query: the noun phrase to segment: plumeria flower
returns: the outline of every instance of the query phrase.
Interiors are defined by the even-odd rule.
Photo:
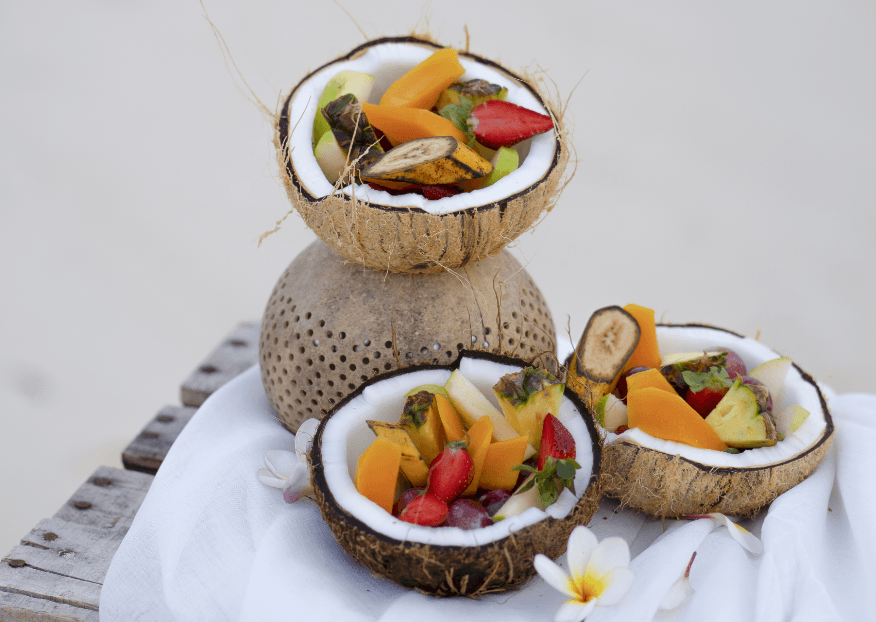
[[[283,450],[267,450],[264,459],[267,469],[263,468],[258,470],[258,478],[264,484],[271,487],[282,489],[284,500],[288,503],[292,503],[303,497],[310,495],[313,491],[310,485],[310,475],[307,459],[311,449],[314,436],[319,423],[318,419],[309,419],[302,423],[295,435],[294,452]]]
[[[689,581],[689,576],[691,567],[696,556],[696,552],[694,552],[684,573],[669,589],[658,607],[663,610],[671,610],[675,609],[684,603],[691,595],[694,591]]]
[[[567,560],[571,576],[547,556],[538,553],[534,560],[535,569],[548,584],[570,597],[557,611],[554,618],[555,622],[581,622],[598,606],[610,606],[618,603],[633,584],[633,573],[629,570],[630,556],[629,547],[623,539],[615,537],[607,538],[600,543],[590,529],[584,526],[577,526],[570,535],[567,550]]]
[[[721,513],[710,513],[702,515],[690,515],[682,517],[688,519],[701,519],[705,518],[714,520],[720,524],[725,525],[728,529],[730,536],[746,550],[756,556],[762,554],[764,549],[762,543],[759,539],[746,529],[730,520],[730,518]]]

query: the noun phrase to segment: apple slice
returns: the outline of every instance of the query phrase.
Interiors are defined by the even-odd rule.
[[[331,184],[335,184],[347,166],[346,153],[342,151],[332,131],[326,131],[318,141],[315,147],[314,152],[317,162],[326,178]]]
[[[466,378],[456,369],[451,375],[445,385],[450,400],[463,420],[467,428],[471,427],[477,420],[484,416],[489,417],[493,424],[493,440],[498,441],[506,441],[521,436],[506,420],[502,413]],[[532,446],[528,444],[524,460],[537,452]]]
[[[771,396],[774,410],[781,410],[784,406],[782,400],[787,374],[792,364],[791,358],[783,357],[770,360],[763,363],[750,371],[748,375],[761,382],[768,390]]]
[[[312,142],[315,148],[320,139],[331,128],[321,113],[326,104],[345,94],[354,94],[358,101],[368,101],[376,78],[369,74],[348,70],[340,72],[330,79],[318,101],[316,114],[314,119],[313,134]]]
[[[785,439],[796,431],[808,417],[810,413],[800,405],[795,403],[788,406],[775,415],[774,418],[777,432]]]

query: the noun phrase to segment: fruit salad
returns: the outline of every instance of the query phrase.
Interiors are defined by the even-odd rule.
[[[506,101],[507,87],[476,78],[465,81],[459,80],[465,72],[454,49],[446,48],[437,51],[395,81],[381,96],[378,104],[368,103],[377,77],[361,72],[341,71],[329,80],[319,100],[313,127],[313,149],[317,162],[330,183],[335,184],[353,169],[360,181],[391,194],[418,193],[431,201],[490,186],[518,168],[521,159],[513,146],[526,139],[555,128],[551,117]]]
[[[545,508],[555,502],[564,488],[574,489],[573,479],[577,468],[575,440],[555,415],[559,410],[565,385],[548,373],[531,366],[505,376],[492,388],[502,413],[458,370],[454,371],[444,385],[422,385],[407,392],[404,409],[397,423],[366,421],[376,438],[358,458],[354,484],[360,493],[403,521],[424,526],[470,529],[484,527],[533,507]]]
[[[624,308],[610,307],[596,312],[599,322],[589,324],[570,365],[572,386],[589,393],[591,405],[599,424],[609,432],[621,434],[630,428],[638,428],[655,437],[706,449],[736,453],[752,448],[772,446],[797,430],[810,414],[802,406],[794,403],[774,413],[774,404],[780,404],[786,376],[792,364],[790,359],[782,357],[767,361],[749,371],[737,353],[725,348],[710,348],[695,352],[659,352],[653,310],[636,305],[628,305]],[[594,379],[596,374],[589,370],[591,358],[587,353],[587,344],[600,340],[614,344],[607,368],[611,370],[607,376],[603,368],[598,383]],[[596,331],[596,335],[588,335],[588,330]],[[635,340],[631,353],[629,346]]]

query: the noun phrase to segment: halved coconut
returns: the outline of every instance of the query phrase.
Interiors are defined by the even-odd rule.
[[[369,102],[376,104],[387,87],[442,46],[412,37],[372,40],[309,74],[292,91],[282,106],[276,127],[275,142],[281,174],[290,201],[308,226],[322,239],[347,258],[377,270],[410,273],[435,273],[459,267],[492,255],[529,228],[556,203],[563,185],[561,179],[571,150],[562,123],[531,84],[493,62],[461,51],[458,57],[466,72],[459,80],[480,78],[508,88],[507,101],[555,117],[555,131],[537,135],[514,146],[520,155],[520,168],[491,186],[434,201],[415,194],[394,195],[358,183],[336,190],[320,169],[312,150],[312,129],[318,101],[327,82],[341,70],[352,70],[376,76]]]
[[[715,512],[749,517],[807,477],[823,459],[829,448],[834,428],[826,403],[814,380],[794,364],[788,372],[783,395],[772,407],[776,413],[789,404],[797,403],[810,412],[810,416],[798,430],[774,446],[752,449],[736,454],[696,448],[685,444],[655,438],[636,428],[618,435],[606,433],[602,467],[604,492],[626,505],[657,517],[668,517]],[[729,348],[739,354],[749,370],[766,361],[781,356],[758,342],[722,329],[697,325],[670,326],[665,325],[657,327],[658,345],[662,354],[711,349],[716,346]]]
[[[527,362],[483,352],[464,352],[452,366],[418,366],[376,377],[362,385],[324,417],[315,436],[312,452],[312,482],[322,514],[341,546],[373,572],[405,586],[438,595],[475,595],[508,589],[529,579],[534,574],[533,559],[540,552],[554,559],[564,552],[569,534],[575,526],[590,522],[599,502],[598,478],[601,455],[599,435],[579,398],[567,389],[558,416],[576,440],[577,459],[582,468],[576,473],[575,494],[565,489],[556,503],[543,510],[534,507],[486,528],[466,531],[455,527],[428,527],[412,525],[394,517],[357,492],[353,479],[358,458],[374,438],[365,420],[397,421],[405,403],[405,394],[417,385],[444,384],[456,367],[499,407],[491,388],[503,374],[519,371]]]

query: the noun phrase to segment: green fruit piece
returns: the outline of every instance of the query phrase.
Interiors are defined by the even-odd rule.
[[[760,381],[766,387],[770,394],[774,408],[777,410],[781,407],[786,377],[792,363],[791,358],[783,357],[770,360],[763,363],[750,371],[748,375]]]
[[[426,384],[413,388],[412,390],[405,394],[405,397],[409,397],[421,391],[426,391],[433,394],[440,394],[449,399],[448,394],[445,388],[441,385],[430,384]]]
[[[317,143],[314,152],[317,162],[326,178],[333,185],[337,182],[346,167],[346,153],[342,151],[333,133],[330,131],[323,134],[323,135]]]
[[[527,367],[519,372],[503,376],[493,388],[508,423],[521,435],[528,435],[530,444],[535,448],[540,447],[544,421],[547,414],[558,415],[563,396],[564,384],[546,372],[532,367]]]
[[[760,412],[757,397],[752,389],[739,378],[715,407],[705,420],[715,431],[721,440],[729,446],[742,449],[775,445],[778,436],[771,420]]]
[[[312,143],[315,147],[321,137],[330,128],[329,124],[321,114],[322,109],[330,102],[345,94],[353,94],[358,101],[367,101],[370,96],[376,78],[368,74],[349,70],[339,72],[329,80],[318,102],[314,122]]]
[[[609,432],[615,433],[618,427],[622,425],[628,425],[627,406],[621,399],[610,393],[604,396],[596,405],[595,410],[599,424]]]
[[[491,172],[486,176],[482,178],[479,188],[485,188],[495,183],[515,170],[519,167],[519,156],[517,151],[512,148],[506,147],[500,147],[494,154],[491,160],[493,168]]]
[[[783,439],[794,433],[803,423],[809,417],[809,412],[797,403],[788,406],[774,416],[776,429]]]

